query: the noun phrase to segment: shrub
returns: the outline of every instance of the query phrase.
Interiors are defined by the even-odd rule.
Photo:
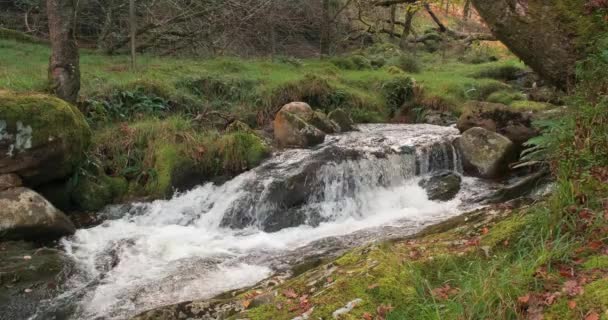
[[[408,102],[412,101],[414,97],[414,87],[415,83],[412,78],[405,76],[400,76],[393,79],[387,81],[382,84],[382,90],[385,100],[387,106],[392,116],[402,107]]]
[[[407,55],[403,54],[405,55],[401,55],[396,58],[392,59],[393,60],[389,63],[393,66],[395,66],[406,72],[414,73],[418,73],[422,70],[419,60],[415,57],[411,55]]]

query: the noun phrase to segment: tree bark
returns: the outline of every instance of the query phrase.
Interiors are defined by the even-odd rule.
[[[529,0],[525,6],[515,0],[471,0],[480,15],[486,22],[496,37],[506,45],[509,49],[542,77],[562,89],[569,89],[574,83],[575,63],[577,59],[576,36],[574,29],[565,22],[569,20],[561,14],[553,0]]]
[[[76,5],[76,0],[47,0],[47,10],[51,48],[51,54],[49,66],[49,79],[51,92],[60,98],[71,103],[77,102],[80,85],[79,55],[76,41],[74,37],[74,32]]]
[[[465,0],[465,2],[463,8],[463,20],[466,21],[470,18],[471,0]]]
[[[407,39],[411,33],[412,25],[413,20],[418,10],[418,9],[410,7],[409,7],[406,12],[405,22],[403,26],[403,31],[401,35],[400,42],[400,46],[403,50],[405,48],[407,43]]]
[[[330,0],[322,0],[322,17],[320,35],[320,50],[321,56],[326,56],[330,54],[331,32],[330,27],[331,29],[330,5]]]

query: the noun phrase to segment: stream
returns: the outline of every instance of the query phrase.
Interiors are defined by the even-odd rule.
[[[462,187],[455,199],[445,202],[430,201],[418,182],[433,172],[447,170],[462,173],[460,158],[453,142],[459,135],[458,129],[428,125],[377,125],[359,125],[359,131],[328,136],[325,143],[313,149],[295,149],[278,152],[256,169],[244,173],[221,185],[205,184],[167,200],[110,207],[100,213],[106,220],[98,226],[80,230],[73,236],[62,240],[61,245],[74,262],[74,271],[66,284],[66,290],[59,296],[42,304],[34,319],[66,318],[71,319],[125,319],[152,308],[194,299],[206,299],[227,291],[252,285],[274,274],[316,257],[334,256],[349,248],[373,241],[409,235],[427,226],[480,206],[478,200],[494,188],[492,183],[469,177],[463,177]]]

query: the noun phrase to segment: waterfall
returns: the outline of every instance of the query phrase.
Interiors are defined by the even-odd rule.
[[[452,142],[459,136],[457,129],[427,125],[362,125],[357,132],[329,136],[324,144],[314,149],[281,151],[260,166],[221,185],[205,184],[187,192],[175,195],[172,199],[112,208],[112,218],[93,228],[78,230],[75,236],[61,241],[67,252],[76,262],[78,272],[69,283],[69,289],[61,298],[65,300],[77,300],[73,313],[73,319],[105,318],[120,319],[156,306],[192,299],[208,298],[227,290],[250,285],[268,276],[292,256],[307,256],[306,247],[324,239],[348,239],[348,246],[382,237],[382,231],[364,233],[370,229],[396,225],[410,233],[423,225],[458,214],[462,203],[466,202],[467,188],[473,188],[479,182],[466,184],[457,198],[447,202],[431,202],[418,184],[420,176],[443,170],[462,172],[459,155]],[[50,303],[56,310],[61,303],[55,301]]]

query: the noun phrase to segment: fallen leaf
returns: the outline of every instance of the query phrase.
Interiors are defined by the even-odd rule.
[[[378,306],[376,311],[377,311],[378,316],[382,319],[384,319],[388,313],[394,309],[390,304],[388,305],[387,305],[381,304],[383,305]]]
[[[585,320],[598,320],[600,319],[599,315],[595,312],[591,312],[586,315]]]
[[[518,302],[521,304],[528,304],[528,303],[530,299],[530,294],[526,294],[526,295],[518,297]]]
[[[421,253],[416,249],[414,249],[410,251],[409,254],[410,259],[414,260],[419,258],[421,255]]]
[[[485,226],[482,230],[482,234],[485,235],[489,233],[489,229],[486,227]]]
[[[603,242],[601,241],[592,241],[587,245],[589,249],[596,250],[602,247],[603,246]]]
[[[252,301],[253,300],[248,300],[250,299],[242,301],[242,306],[246,309],[251,305]]]
[[[442,287],[436,288],[431,291],[432,295],[441,300],[446,300],[450,298],[450,296],[457,294],[460,290],[457,288],[453,288],[448,284],[446,284],[446,285]]]
[[[468,246],[478,246],[480,243],[480,239],[478,238],[475,238],[468,240],[466,244]]]
[[[569,280],[564,283],[563,291],[570,296],[575,296],[579,295],[583,292],[583,288],[579,285],[577,281],[573,280]]]
[[[294,289],[290,288],[283,290],[282,294],[286,297],[289,298],[297,298],[298,296]]]
[[[366,288],[369,290],[375,289],[375,288],[379,287],[379,284],[375,283],[370,285]]]
[[[370,313],[366,312],[365,312],[362,317],[363,317],[364,320],[373,320],[373,316]]]
[[[577,304],[576,305],[576,301],[572,300],[569,300],[567,304],[568,304],[568,308],[572,310],[575,309]]]
[[[329,277],[326,279],[327,283],[332,283],[334,281],[332,277]]]

